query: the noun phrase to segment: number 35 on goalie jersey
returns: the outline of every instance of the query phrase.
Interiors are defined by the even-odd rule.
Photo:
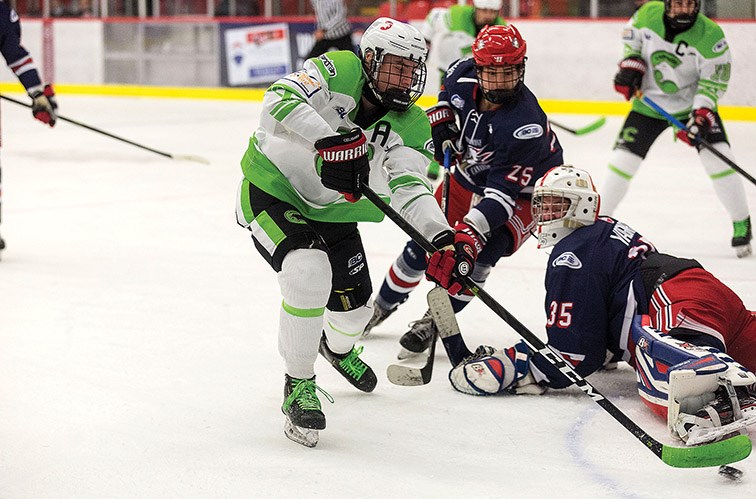
[[[595,224],[578,229],[557,244],[550,256],[546,276],[546,326],[549,344],[561,352],[583,377],[601,368],[609,355],[629,358],[626,352],[631,319],[637,313],[647,313],[647,300],[640,273],[640,266],[646,253],[655,251],[655,247],[627,225],[607,217],[602,217]],[[551,387],[560,388],[569,384],[546,360],[536,356],[533,361],[538,369],[548,376]]]

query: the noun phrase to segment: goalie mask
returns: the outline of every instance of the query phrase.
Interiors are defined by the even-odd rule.
[[[664,0],[664,14],[667,21],[672,28],[676,30],[685,30],[691,27],[696,22],[700,7],[700,0]]]
[[[525,70],[526,54],[526,43],[515,26],[511,25],[505,26],[486,26],[478,35],[472,45],[472,52],[476,67],[478,82],[482,91],[484,98],[495,104],[500,104],[517,95],[523,86]]]
[[[550,170],[536,182],[532,196],[532,210],[533,220],[537,226],[538,249],[553,246],[576,229],[585,226],[592,225],[598,217],[600,198],[590,176],[586,171],[569,166],[558,166]]]
[[[394,111],[404,111],[417,101],[424,91],[426,76],[427,45],[421,33],[411,25],[383,17],[376,20],[365,30],[360,43],[360,56],[370,92],[366,95],[370,101]]]

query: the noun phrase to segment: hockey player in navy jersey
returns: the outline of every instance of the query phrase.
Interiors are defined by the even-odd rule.
[[[32,99],[32,112],[34,117],[51,127],[55,125],[57,104],[52,86],[41,81],[37,68],[30,54],[21,44],[21,29],[17,13],[4,2],[0,2],[0,50],[7,63],[9,68],[13,71]]]
[[[30,54],[21,44],[21,29],[18,15],[7,3],[0,1],[0,50],[7,63],[9,68],[13,71],[32,99],[32,112],[34,117],[51,127],[55,125],[57,104],[55,98],[53,87],[42,83],[39,74]],[[0,236],[0,251],[6,247],[4,241]]]
[[[644,402],[667,420],[670,430],[683,440],[701,443],[700,428],[741,424],[734,421],[739,413],[750,423],[756,422],[756,401],[754,397],[756,362],[756,313],[747,310],[738,296],[695,261],[659,253],[651,242],[624,223],[608,217],[598,218],[599,196],[587,171],[562,165],[550,171],[536,183],[533,195],[533,219],[537,226],[539,248],[553,247],[546,270],[546,327],[549,344],[585,378],[612,361],[624,360],[636,369],[639,392]],[[540,393],[547,388],[565,388],[572,383],[545,358],[532,354],[522,342],[503,351],[484,346],[451,370],[450,379],[454,388],[467,394],[488,395],[501,392],[520,393]],[[728,395],[728,388],[732,388],[733,400]]]
[[[535,96],[524,83],[526,56],[526,43],[515,26],[487,26],[477,36],[472,47],[473,58],[462,59],[451,66],[439,95],[439,104],[427,111],[431,124],[435,159],[441,163],[446,147],[452,147],[456,160],[450,185],[447,218],[458,234],[466,234],[478,252],[471,259],[476,260],[471,278],[482,286],[498,259],[514,254],[529,237],[533,227],[530,210],[530,196],[534,182],[549,169],[563,163],[561,146]],[[374,314],[367,331],[379,324],[403,302],[422,279],[428,265],[421,247],[411,240],[391,267],[374,302]],[[427,313],[423,318],[411,324],[411,329],[399,340],[403,348],[399,358],[425,351],[436,325]],[[444,262],[432,262],[427,274],[430,279],[441,283],[453,296],[463,287],[453,275],[443,275]],[[473,298],[469,293],[451,297],[456,313]],[[440,205],[442,187],[438,187],[435,195]]]

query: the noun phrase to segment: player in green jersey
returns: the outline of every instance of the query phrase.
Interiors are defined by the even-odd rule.
[[[310,448],[318,442],[318,430],[325,428],[325,419],[316,391],[314,365],[319,351],[354,387],[370,393],[378,382],[373,371],[359,356],[363,348],[354,346],[372,315],[371,280],[357,222],[382,220],[384,214],[360,194],[366,184],[440,248],[452,245],[455,237],[433,197],[430,182],[422,175],[432,158],[425,146],[430,140],[430,124],[423,110],[414,104],[425,88],[427,47],[419,31],[410,25],[382,17],[370,25],[362,37],[359,56],[349,51],[330,52],[306,61],[303,68],[275,82],[265,93],[260,123],[241,162],[244,177],[238,190],[237,223],[250,230],[256,248],[277,274],[283,300],[279,312],[278,347],[285,364],[284,414],[286,436]]]
[[[420,29],[431,48],[429,56],[429,66],[439,71],[443,83],[443,77],[450,64],[457,60],[471,56],[471,44],[480,31],[487,25],[507,25],[506,21],[498,15],[502,6],[502,0],[473,0],[472,5],[453,5],[447,8],[434,8],[429,13]]]
[[[666,0],[648,2],[638,9],[625,28],[623,36],[625,58],[621,61],[614,81],[615,89],[628,100],[632,100],[632,109],[621,130],[609,165],[610,171],[602,190],[602,214],[611,215],[629,188],[629,184],[656,138],[670,125],[665,119],[634,95],[639,90],[687,125],[691,130],[690,136],[679,130],[677,136],[690,145],[695,145],[696,134],[708,141],[721,153],[733,159],[722,121],[717,111],[717,103],[727,89],[731,70],[731,54],[722,29],[713,21],[699,13],[700,0]],[[738,174],[708,150],[698,146],[699,156],[705,170],[712,180],[716,194],[732,219],[734,231],[731,243],[738,257],[751,255],[752,228],[742,180]]]

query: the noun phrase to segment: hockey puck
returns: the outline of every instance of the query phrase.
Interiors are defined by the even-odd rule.
[[[720,466],[718,473],[719,475],[732,481],[739,481],[743,475],[743,471],[733,467],[725,465]]]

